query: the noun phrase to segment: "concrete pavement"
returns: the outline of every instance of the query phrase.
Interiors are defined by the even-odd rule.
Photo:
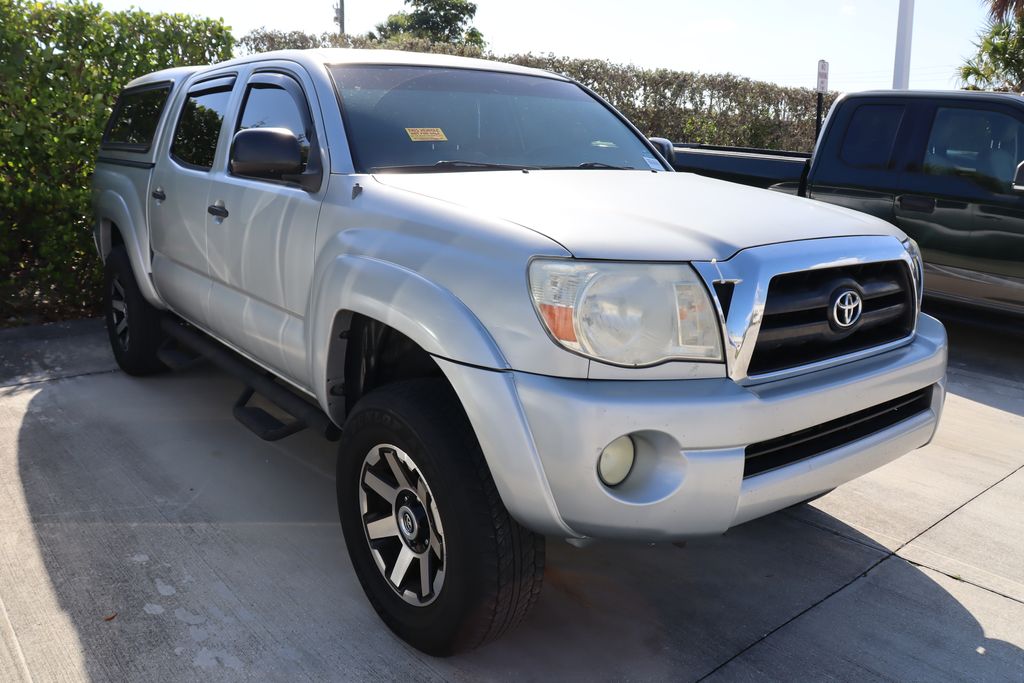
[[[581,550],[550,540],[546,584],[538,608],[520,629],[481,651],[443,661],[426,657],[391,636],[367,603],[351,570],[335,515],[333,446],[304,433],[272,445],[258,440],[230,417],[239,383],[205,366],[177,375],[135,380],[116,371],[100,324],[88,322],[0,331],[0,680],[653,680],[1024,680],[1024,364],[1019,340],[953,325],[949,401],[936,442],[815,502],[736,528],[722,537],[674,547],[602,543]]]

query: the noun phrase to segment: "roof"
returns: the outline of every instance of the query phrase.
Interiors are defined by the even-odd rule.
[[[1017,93],[968,90],[876,90],[859,92],[847,93],[846,98],[862,97],[883,98],[889,97],[898,98],[946,98],[978,100],[985,100],[997,102],[1012,102],[1018,104],[1024,103],[1024,97]]]
[[[182,75],[187,75],[201,69],[228,66],[272,59],[293,61],[306,66],[328,66],[346,64],[382,64],[428,66],[482,70],[538,76],[566,80],[563,76],[550,72],[492,60],[478,59],[439,54],[377,49],[326,48],[328,49],[284,50],[248,55],[212,65],[171,69],[146,75],[134,81],[129,85],[135,85],[162,80],[175,80]]]
[[[168,81],[175,82],[186,78],[203,67],[199,66],[189,66],[185,67],[176,67],[162,70],[147,74],[137,78],[128,83],[125,87],[129,88],[147,84]]]

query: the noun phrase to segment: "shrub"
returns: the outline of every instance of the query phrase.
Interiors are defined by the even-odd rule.
[[[0,120],[0,225],[0,320],[30,316],[51,320],[95,311],[99,266],[92,243],[89,198],[93,164],[104,125],[119,90],[131,79],[149,72],[177,65],[210,63],[230,57],[234,39],[223,22],[175,14],[151,14],[141,11],[109,12],[91,2],[27,2],[23,0],[0,0]]]
[[[816,95],[811,89],[789,88],[727,74],[706,74],[614,64],[603,60],[562,58],[551,55],[525,54],[490,58],[564,74],[590,87],[620,110],[646,135],[669,138],[673,141],[808,151],[813,148],[815,132]],[[835,92],[825,97],[826,111],[835,98]]]

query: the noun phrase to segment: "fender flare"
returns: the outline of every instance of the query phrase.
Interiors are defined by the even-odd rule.
[[[111,230],[111,223],[116,224],[125,246],[138,286],[144,297],[150,304],[160,309],[166,308],[155,289],[149,275],[151,271],[149,260],[138,235],[136,224],[132,217],[132,213],[122,195],[110,189],[103,191],[97,196],[94,209],[96,218],[95,230],[97,246],[101,260],[105,262],[112,247]]]
[[[333,341],[332,334],[335,317],[342,312],[360,314],[379,321],[404,334],[431,355],[461,363],[497,370],[505,370],[510,368],[490,334],[468,307],[453,293],[409,269],[394,263],[363,255],[341,254],[318,266],[312,285],[313,297],[309,310],[309,370],[317,398],[323,408],[330,414],[327,390],[328,362]]]

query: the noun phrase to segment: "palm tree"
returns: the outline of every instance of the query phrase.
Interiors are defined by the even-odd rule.
[[[1024,19],[1024,0],[988,0],[990,7],[990,14],[993,19],[997,21],[1005,21],[1009,19],[1013,19],[1020,20]]]

